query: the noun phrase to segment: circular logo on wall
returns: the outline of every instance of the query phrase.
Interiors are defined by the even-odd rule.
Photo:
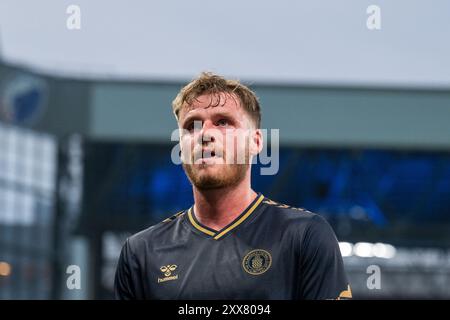
[[[245,271],[250,274],[254,275],[258,275],[262,274],[267,271],[270,267],[272,263],[272,258],[269,252],[265,250],[261,249],[255,249],[246,254],[243,260],[242,265]]]
[[[28,74],[23,74],[15,74],[13,77],[4,79],[2,83],[0,94],[0,117],[3,121],[14,124],[31,126],[31,125],[35,124],[39,117],[43,113],[47,100],[47,96],[48,90],[47,83],[39,77]]]

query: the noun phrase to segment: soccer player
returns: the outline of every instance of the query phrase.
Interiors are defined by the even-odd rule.
[[[295,208],[272,201],[251,188],[251,159],[262,150],[263,142],[260,128],[261,116],[259,103],[254,93],[240,82],[231,80],[209,73],[203,73],[183,88],[173,102],[173,110],[180,129],[180,144],[183,167],[193,187],[194,205],[155,225],[128,238],[122,249],[115,276],[115,294],[117,299],[334,299],[351,298],[351,291],[347,281],[337,240],[329,224],[320,216],[303,209]]]

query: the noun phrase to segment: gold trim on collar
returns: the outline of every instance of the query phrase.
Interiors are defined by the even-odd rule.
[[[244,221],[258,206],[262,201],[264,199],[264,195],[260,195],[259,199],[255,202],[251,208],[237,221],[231,225],[231,226],[226,229],[222,231],[213,238],[216,240],[217,240],[236,227]]]
[[[208,235],[213,237],[213,239],[217,240],[235,228],[239,225],[257,208],[264,198],[264,196],[260,195],[256,202],[250,207],[244,215],[242,215],[240,219],[235,222],[230,226],[224,230],[223,230],[218,233],[216,233],[203,227],[196,222],[193,216],[192,210],[192,206],[188,211],[188,216],[189,220],[194,227],[200,231]]]
[[[192,216],[192,207],[191,207],[188,212],[188,216],[190,221],[194,227],[203,232],[211,236],[214,236],[215,234],[215,233],[209,230],[204,228],[198,224]]]

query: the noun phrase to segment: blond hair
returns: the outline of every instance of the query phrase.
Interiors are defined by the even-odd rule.
[[[258,99],[254,92],[247,87],[236,80],[229,80],[215,74],[208,72],[202,72],[199,77],[194,79],[180,90],[180,91],[172,103],[173,111],[177,120],[179,119],[180,111],[187,106],[190,106],[196,98],[204,94],[209,94],[216,95],[222,93],[227,93],[238,98],[242,107],[247,113],[255,124],[256,128],[260,128],[261,118],[261,112]]]

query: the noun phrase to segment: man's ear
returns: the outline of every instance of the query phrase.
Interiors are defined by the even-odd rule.
[[[263,138],[262,134],[261,129],[251,129],[250,138],[250,155],[255,156],[261,152],[263,148]]]

